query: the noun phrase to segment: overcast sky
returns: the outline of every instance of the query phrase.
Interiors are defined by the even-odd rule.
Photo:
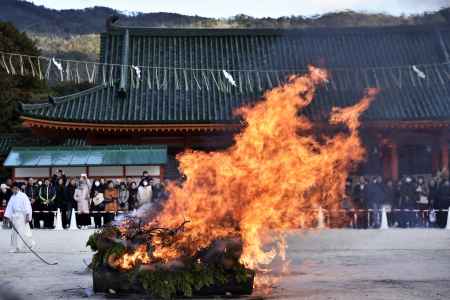
[[[263,17],[268,16],[273,17],[295,15],[302,15],[309,16],[317,14],[321,14],[332,11],[350,9],[352,10],[374,12],[385,12],[396,15],[420,13],[426,11],[433,11],[450,5],[450,0],[127,0],[29,0],[30,2],[52,8],[60,9],[77,8],[83,8],[95,6],[107,6],[118,10],[131,12],[135,11],[144,12],[173,12],[191,15],[198,15],[208,17],[227,17],[239,14],[245,14],[257,17]]]

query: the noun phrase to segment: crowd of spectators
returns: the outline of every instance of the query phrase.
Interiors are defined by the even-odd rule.
[[[63,227],[68,228],[71,222],[72,210],[77,210],[76,223],[79,228],[85,228],[91,226],[98,228],[105,224],[111,223],[117,213],[132,211],[147,203],[158,202],[168,197],[164,184],[160,182],[158,178],[153,178],[146,172],[138,179],[107,180],[95,178],[91,180],[84,173],[78,178],[69,178],[59,169],[51,178],[35,180],[31,177],[25,182],[20,183],[20,188],[30,199],[33,211],[32,227],[50,229],[55,227],[55,210],[60,209]],[[423,177],[403,176],[397,183],[389,179],[384,181],[381,176],[368,177],[362,176],[354,180],[350,178],[346,181],[345,198],[341,206],[348,211],[346,225],[355,228],[377,228],[381,225],[382,207],[386,208],[389,226],[405,228],[416,227],[446,227],[448,210],[450,206],[450,177],[440,174],[427,180]],[[7,179],[5,183],[0,185],[0,219],[11,195],[12,179]],[[345,218],[339,217],[339,224]]]
[[[382,208],[385,207],[387,212],[388,222],[391,227],[399,227],[403,228],[416,227],[438,227],[442,228],[446,227],[448,210],[450,206],[450,180],[443,172],[427,180],[421,176],[404,176],[396,182],[389,179],[384,181],[381,176],[375,176],[371,178],[361,176],[354,182],[349,178],[346,185],[346,200],[344,203],[344,207],[357,209],[362,211],[353,213],[352,219],[357,221],[352,223],[352,226],[358,228],[376,228],[380,226]]]
[[[120,179],[108,180],[95,178],[91,180],[84,173],[78,178],[67,177],[62,170],[58,170],[51,178],[37,180],[30,178],[19,184],[20,188],[30,199],[33,211],[33,219],[30,225],[34,228],[40,228],[51,229],[55,227],[55,213],[58,208],[61,212],[62,225],[65,229],[70,226],[72,211],[77,210],[76,223],[79,228],[86,228],[90,226],[100,227],[104,224],[111,223],[117,213],[132,211],[147,203],[158,202],[168,197],[164,184],[157,178],[152,177],[145,171],[140,179]],[[12,179],[7,179],[5,183],[0,185],[0,210],[4,210],[11,195]],[[90,224],[93,218],[94,223]],[[1,218],[4,213],[0,213]]]

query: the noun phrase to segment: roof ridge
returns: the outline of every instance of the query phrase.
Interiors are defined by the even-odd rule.
[[[167,145],[163,144],[145,145],[138,145],[126,144],[122,145],[118,144],[116,145],[94,145],[72,146],[59,145],[41,146],[15,146],[11,147],[11,150],[26,150],[35,151],[53,149],[70,150],[74,150],[74,148],[79,148],[86,151],[98,149],[119,150],[124,149],[128,150],[129,149],[144,150],[146,149],[151,150],[166,149]]]
[[[45,102],[27,103],[19,102],[19,103],[22,108],[23,109],[28,110],[26,109],[42,108],[63,103],[76,99],[81,96],[94,92],[103,88],[108,88],[104,84],[100,84],[93,87],[71,94],[63,96],[57,97],[52,97],[55,102],[54,104],[48,102],[48,100]]]
[[[306,34],[334,34],[338,33],[347,34],[358,33],[370,31],[375,32],[397,31],[401,32],[430,31],[438,29],[450,29],[450,24],[398,24],[400,25],[376,26],[360,26],[338,27],[325,26],[315,27],[280,28],[216,28],[194,27],[153,27],[135,26],[113,25],[109,27],[105,33],[121,33],[127,30],[132,34],[134,33],[144,35],[184,35],[191,36],[196,34],[213,35],[268,35],[293,34],[297,33]]]

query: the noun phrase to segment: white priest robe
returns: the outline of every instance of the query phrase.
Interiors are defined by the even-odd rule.
[[[14,225],[17,230],[24,239],[29,246],[33,247],[35,243],[32,239],[32,235],[30,227],[29,222],[32,218],[32,210],[30,201],[28,197],[25,193],[19,191],[11,197],[8,203],[4,216],[8,218]],[[25,246],[20,238],[13,228],[11,231],[11,243],[12,251],[19,252],[24,250]]]

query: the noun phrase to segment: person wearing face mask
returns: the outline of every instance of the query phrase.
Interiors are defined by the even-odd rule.
[[[11,229],[11,248],[10,252],[20,252],[24,250],[25,246],[21,239],[18,235],[17,232],[19,233],[29,246],[33,247],[35,244],[32,239],[32,235],[29,223],[32,219],[32,212],[31,203],[27,195],[21,191],[17,185],[13,185],[11,189],[12,191],[12,195],[6,209],[4,217],[11,221],[17,231]]]
[[[425,179],[421,176],[417,178],[416,191],[416,197],[417,209],[419,209],[418,216],[418,225],[422,227],[429,227],[428,217],[428,213],[427,211],[429,208],[429,194],[428,185],[425,184]]]
[[[396,187],[391,179],[389,179],[383,187],[384,189],[384,193],[385,197],[384,198],[383,205],[387,210],[387,217],[389,226],[395,226],[395,214],[393,210],[394,209],[396,208],[396,200],[397,192]]]
[[[65,195],[66,183],[63,178],[58,178],[55,187],[56,192],[55,205],[56,209],[60,209],[63,229],[64,228],[66,228],[70,225],[69,220],[70,216],[68,216],[68,213],[71,206],[71,203],[67,203]]]
[[[96,179],[91,189],[90,193],[90,197],[92,200],[91,205],[91,209],[94,213],[93,214],[95,226],[96,228],[100,228],[101,226],[101,221],[103,216],[104,218],[104,213],[98,213],[101,211],[105,211],[104,194],[104,186],[101,182],[100,180]]]
[[[150,184],[150,183],[152,179],[153,178],[149,175],[148,171],[144,171],[142,175],[141,181],[139,182],[139,186],[143,186],[143,182],[145,181]]]
[[[449,209],[450,205],[450,182],[448,178],[447,178],[442,181],[443,182],[439,188],[437,196],[437,200],[436,207],[439,211],[437,211],[436,216],[436,223],[439,228],[445,228],[447,224],[447,214],[449,213],[441,210],[445,210]]]
[[[436,182],[435,178],[431,178],[428,183],[428,187],[429,195],[428,200],[429,198],[429,209],[431,210],[429,214],[429,218],[430,226],[433,227],[437,227],[436,218],[436,213],[438,201],[438,195],[439,187]]]
[[[10,188],[5,184],[1,184],[0,187],[0,210],[2,210],[3,211],[6,209],[7,205],[7,199],[11,198],[10,197],[9,194],[11,193]],[[5,213],[0,211],[0,220],[2,220],[4,221],[3,224],[5,228],[8,221],[4,220],[4,214]]]
[[[36,207],[38,195],[38,189],[33,178],[28,178],[25,188],[25,193],[28,197],[30,200],[33,212],[38,209]],[[33,217],[32,224],[33,228],[37,228],[40,226],[36,226],[36,221],[35,214],[33,213]]]
[[[67,204],[67,212],[68,220],[67,220],[70,227],[70,225],[72,214],[72,210],[77,209],[77,203],[74,198],[75,191],[77,186],[77,181],[73,178],[71,178],[65,187],[64,194],[65,203]]]
[[[361,176],[358,181],[356,185],[354,186],[352,194],[353,196],[353,204],[355,209],[359,210],[363,210],[367,209],[367,183],[365,177]],[[357,217],[357,222],[356,227],[360,229],[365,229],[368,225],[366,213],[362,212],[358,212],[356,213]]]
[[[128,208],[130,211],[135,209],[138,205],[137,197],[138,189],[136,182],[132,181],[129,186],[129,193],[128,204]]]
[[[33,228],[40,228],[41,226],[40,222],[45,220],[45,216],[42,212],[43,208],[43,206],[39,197],[39,193],[41,188],[43,184],[43,180],[38,180],[35,185],[35,189],[36,195],[35,200],[31,202],[33,213]],[[30,197],[27,192],[28,197],[29,196],[30,199]]]
[[[118,198],[119,194],[118,190],[114,185],[113,181],[108,181],[107,186],[104,192],[104,195],[105,209],[107,212],[105,215],[104,219],[104,223],[108,225],[109,224],[113,221],[116,213],[117,213],[118,209]]]
[[[138,207],[139,207],[147,203],[151,203],[152,201],[152,187],[148,181],[144,179],[141,186],[139,186],[137,195]]]
[[[384,201],[385,195],[385,191],[382,185],[382,180],[380,176],[376,176],[378,177],[373,178],[371,183],[367,187],[367,193],[368,207],[372,209],[371,218],[371,224],[368,225],[373,228],[377,228],[380,226],[381,218],[381,212],[380,214],[381,207]]]
[[[55,205],[54,201],[56,197],[56,191],[55,187],[51,183],[49,179],[45,179],[44,184],[40,187],[39,192],[39,198],[41,209],[46,212],[41,214],[44,220],[44,227],[47,229],[53,229],[54,225],[54,213]]]
[[[415,200],[416,192],[416,188],[414,183],[412,177],[406,176],[401,186],[400,191],[399,208],[405,210],[414,210],[416,205]],[[414,227],[415,225],[415,219],[416,213],[412,211],[403,211],[399,213],[401,217],[400,216],[399,224],[401,228]]]
[[[8,188],[7,190],[6,201],[8,202],[11,197],[13,193],[12,194],[13,180],[10,178],[9,177],[6,181],[6,184]]]
[[[10,179],[8,179],[5,183],[0,186],[2,202],[1,204],[5,207],[6,207],[9,200],[12,195]]]
[[[77,203],[78,216],[77,225],[82,228],[86,228],[91,225],[89,205],[90,199],[90,182],[87,178],[86,174],[81,174],[79,182],[74,194],[74,198]]]
[[[130,194],[125,182],[121,182],[119,186],[119,193],[118,197],[119,209],[122,211],[128,211],[129,209],[129,205],[128,201],[129,201]]]

